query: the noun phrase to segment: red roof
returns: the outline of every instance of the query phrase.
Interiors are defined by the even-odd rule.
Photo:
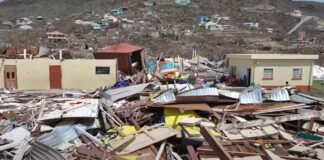
[[[52,31],[54,32],[48,32],[45,34],[50,35],[64,35],[66,34],[56,31]]]
[[[97,52],[104,53],[130,53],[138,51],[143,50],[143,48],[138,46],[133,45],[126,43],[119,43],[119,44],[108,46],[104,48],[103,48]]]

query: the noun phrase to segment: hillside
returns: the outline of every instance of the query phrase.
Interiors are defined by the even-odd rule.
[[[117,42],[128,42],[143,46],[149,49],[149,53],[155,55],[160,54],[190,56],[193,50],[197,50],[197,53],[211,58],[222,59],[226,53],[256,53],[260,52],[285,53],[323,53],[324,33],[316,29],[324,17],[324,4],[293,2],[289,0],[246,0],[242,1],[232,0],[191,0],[191,4],[183,6],[175,4],[173,0],[156,0],[157,6],[145,6],[143,0],[48,0],[8,0],[0,4],[0,20],[14,22],[17,18],[27,17],[34,18],[38,16],[44,17],[43,21],[33,21],[33,30],[19,30],[17,26],[11,27],[0,26],[0,35],[4,36],[8,42],[15,46],[29,45],[37,46],[42,45],[54,47],[46,43],[44,35],[48,31],[57,30],[70,35],[69,43],[58,47],[64,47],[76,52],[81,52],[78,46],[87,45],[95,49]],[[100,21],[104,15],[112,10],[120,7],[127,8],[124,14],[120,15],[118,23],[110,23],[108,27],[101,31],[93,31],[90,26],[83,26],[75,24],[75,20],[92,21]],[[230,17],[228,21],[220,21],[217,23],[231,28],[220,31],[210,31],[198,25],[196,18],[200,16],[212,16],[216,14],[222,17]],[[299,22],[299,18],[291,16],[288,14],[297,9],[301,10],[304,15],[316,16],[311,20],[307,22],[291,35],[287,35],[288,31]],[[297,42],[299,32],[305,32],[306,42],[301,44]],[[259,23],[259,27],[255,29],[246,27],[245,22]],[[135,22],[132,24],[124,24],[119,21],[123,18]]]

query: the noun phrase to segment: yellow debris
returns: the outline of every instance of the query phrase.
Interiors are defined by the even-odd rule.
[[[183,120],[181,119],[188,118],[201,118],[193,111],[186,111],[180,112],[180,110],[176,108],[164,108],[164,112],[165,120],[166,125],[172,127],[172,128],[177,130],[181,130],[181,127],[177,124]]]
[[[122,131],[125,135],[129,135],[130,134],[136,132],[136,130],[134,126],[122,126]]]
[[[128,160],[135,160],[139,157],[138,156],[137,154],[127,154],[123,155],[118,156],[120,157]]]
[[[189,132],[189,134],[194,136],[198,136],[202,135],[200,133],[200,128],[196,126],[183,126],[183,127],[188,134]],[[221,136],[221,134],[213,129],[209,129],[210,133],[215,136]]]
[[[186,79],[190,77],[190,74],[181,74],[181,77],[179,78]]]

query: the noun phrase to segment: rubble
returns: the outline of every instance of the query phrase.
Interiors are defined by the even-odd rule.
[[[121,72],[117,73],[118,81],[114,84],[91,90],[84,91],[78,90],[8,90],[4,89],[0,90],[0,157],[4,159],[55,159],[59,160],[66,159],[163,159],[167,160],[176,159],[279,159],[319,159],[323,158],[324,114],[324,99],[300,91],[294,87],[290,86],[271,88],[265,88],[253,83],[249,86],[241,87],[229,86],[228,71],[225,65],[226,61],[215,62],[200,56],[194,50],[192,59],[187,59],[180,57],[164,57],[162,53],[157,57],[147,57],[143,55],[141,59],[141,69],[136,65],[132,65],[133,75],[127,75]]]
[[[1,157],[11,157],[18,160],[23,158],[40,159],[75,159],[87,157],[94,159],[130,159],[130,157],[149,159],[204,159],[208,158],[231,159],[288,159],[319,158],[323,157],[323,145],[322,137],[324,133],[322,119],[324,118],[323,99],[294,91],[289,88],[279,88],[268,90],[258,87],[233,90],[235,87],[216,88],[217,85],[202,85],[194,80],[193,83],[180,83],[172,80],[165,84],[165,77],[162,76],[158,79],[153,79],[148,83],[121,83],[110,88],[103,88],[93,92],[67,91],[14,91],[4,90],[1,94],[1,132],[0,141]],[[182,60],[172,60],[168,65],[154,66],[164,71],[173,68],[180,72]],[[212,66],[212,62],[200,58],[182,65],[184,70],[198,62]],[[150,72],[154,74],[159,72]],[[286,149],[278,149],[282,147]]]
[[[313,71],[313,75],[314,79],[319,80],[323,80],[324,78],[324,67],[318,65],[314,65]]]
[[[289,15],[294,5],[286,8],[278,4],[291,4],[282,2],[244,2],[220,1],[211,3],[186,0],[172,0],[161,3],[154,0],[136,2],[114,3],[107,2],[103,3],[84,4],[92,9],[85,14],[77,10],[66,13],[56,11],[64,15],[52,22],[46,20],[58,15],[37,13],[36,21],[33,17],[17,19],[16,24],[9,21],[3,21],[3,25],[12,27],[17,26],[24,30],[33,30],[24,33],[40,32],[43,38],[35,36],[39,44],[49,41],[53,47],[38,50],[42,55],[56,57],[48,54],[58,48],[69,48],[71,42],[83,50],[100,50],[93,56],[97,59],[118,59],[118,71],[110,74],[110,68],[97,66],[95,74],[107,74],[116,75],[117,84],[105,80],[105,85],[93,91],[38,90],[34,91],[4,89],[0,91],[0,159],[160,159],[164,160],[185,159],[323,159],[324,113],[323,109],[324,101],[322,97],[316,97],[289,87],[288,81],[285,88],[270,83],[275,72],[270,68],[267,75],[270,88],[260,86],[250,79],[245,79],[244,87],[229,86],[227,59],[224,59],[224,53],[256,51],[261,48],[279,52],[292,46],[291,41],[296,38],[295,32],[304,33],[300,42],[306,41],[308,36],[319,32],[310,33],[307,24],[300,26],[307,21],[313,23],[310,16],[301,15],[309,12],[306,5],[300,10],[295,10]],[[250,68],[238,67],[234,69],[249,74],[263,62],[253,61]],[[323,79],[322,67],[314,66],[314,79]],[[305,79],[298,76],[306,71],[296,67],[294,82],[300,82]],[[127,40],[131,43],[140,44],[144,47],[136,47],[125,44],[115,46],[110,44]],[[282,42],[275,42],[268,37],[282,36]],[[27,50],[14,56],[26,59]],[[16,79],[17,75],[9,73],[3,76]],[[292,26],[300,17],[302,21],[294,27]],[[47,32],[55,29],[65,32]],[[42,21],[52,27],[40,25]],[[199,56],[204,54],[215,60]],[[59,51],[60,61],[65,61]],[[193,56],[181,55],[189,53],[193,52]],[[288,35],[282,35],[292,28]],[[153,51],[146,51],[145,45]],[[308,81],[308,90],[312,82]],[[101,49],[105,44],[110,46]],[[71,23],[73,27],[67,25]]]

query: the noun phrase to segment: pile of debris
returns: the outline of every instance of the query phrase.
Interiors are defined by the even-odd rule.
[[[324,99],[297,92],[292,88],[279,88],[272,90],[267,90],[258,87],[240,88],[219,88],[193,84],[183,84],[177,83],[164,85],[157,81],[155,82],[132,85],[119,85],[112,88],[99,89],[93,92],[59,90],[37,91],[13,91],[3,90],[0,95],[1,125],[0,141],[1,159],[35,159],[39,160],[50,159],[54,160],[71,159],[181,159],[312,159],[324,159],[324,133],[323,112]]]
[[[324,67],[318,65],[314,65],[313,72],[313,76],[315,80],[323,80],[324,78]]]
[[[189,83],[189,81],[194,81],[200,84],[215,84],[216,79],[221,81],[222,77],[228,76],[228,70],[225,66],[227,60],[222,60],[217,62],[211,61],[208,58],[197,55],[195,50],[191,59],[186,59],[181,57],[171,58],[162,58],[162,53],[158,58],[152,57],[147,58],[145,65],[145,70],[147,73],[147,79],[150,81],[159,81],[165,84],[168,83],[172,83],[176,82],[183,83]]]

